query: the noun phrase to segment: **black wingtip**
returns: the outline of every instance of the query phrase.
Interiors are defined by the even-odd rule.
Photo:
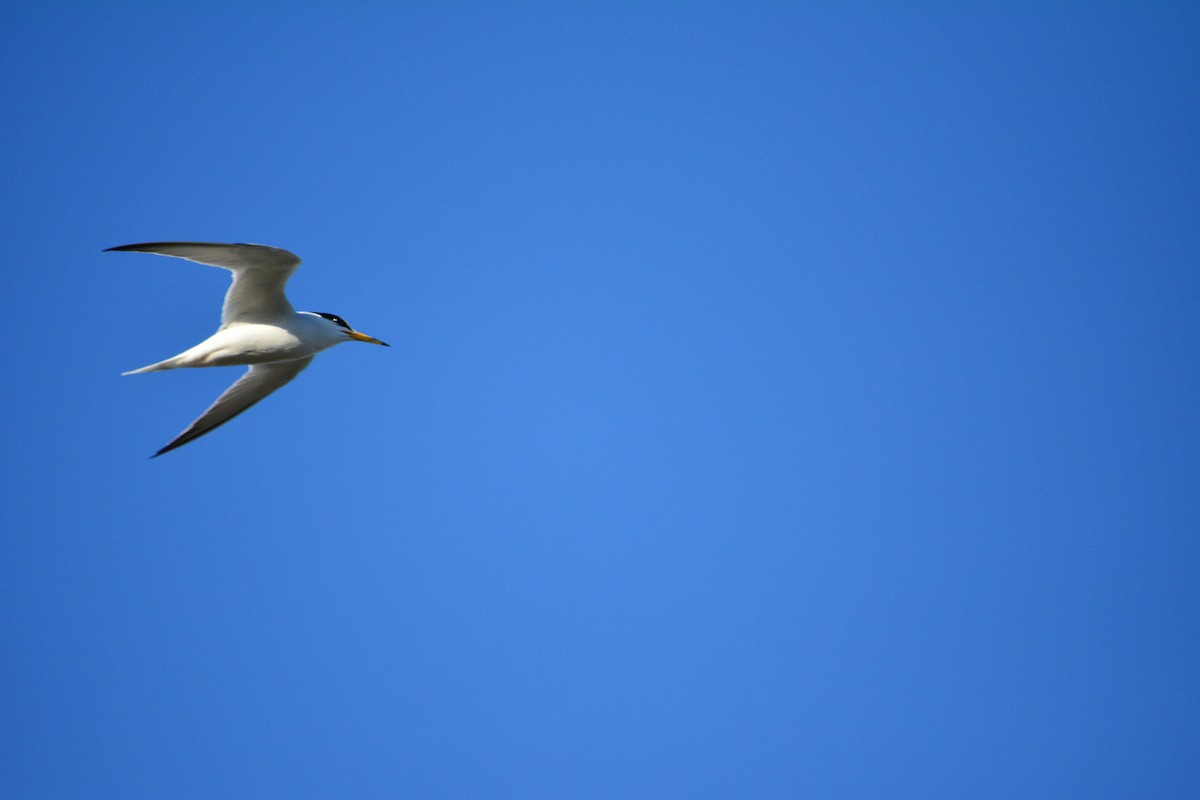
[[[177,244],[170,242],[147,242],[145,243],[137,243],[115,246],[103,249],[103,252],[119,251],[130,252],[147,252],[147,248],[156,247],[167,244]]]

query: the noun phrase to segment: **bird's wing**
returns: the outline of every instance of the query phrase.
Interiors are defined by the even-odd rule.
[[[203,264],[224,268],[233,271],[233,282],[225,297],[222,313],[222,326],[237,322],[254,322],[271,320],[294,312],[284,293],[284,285],[300,263],[300,259],[288,250],[263,245],[187,242],[157,242],[124,245],[108,249],[112,251],[137,251],[177,257]]]
[[[232,419],[293,379],[310,364],[313,356],[294,360],[253,365],[233,384],[199,417],[195,420],[176,438],[156,453],[156,457],[190,442],[200,437]]]

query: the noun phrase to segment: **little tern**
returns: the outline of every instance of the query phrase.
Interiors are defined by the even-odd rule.
[[[173,369],[244,365],[250,368],[184,431],[153,455],[152,459],[192,441],[222,425],[294,379],[318,353],[343,342],[356,341],[388,346],[382,341],[352,329],[343,318],[327,312],[296,312],[287,299],[283,288],[301,260],[285,249],[262,245],[191,242],[156,242],[116,246],[105,251],[129,251],[171,256],[232,271],[233,281],[225,296],[220,326],[210,338],[171,358],[122,374],[127,375]]]

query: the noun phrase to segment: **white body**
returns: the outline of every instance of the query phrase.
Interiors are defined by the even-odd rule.
[[[124,374],[131,374],[181,368],[250,365],[292,360],[310,357],[339,343],[350,341],[341,329],[324,318],[307,312],[299,312],[275,321],[224,325],[206,340],[171,358]]]

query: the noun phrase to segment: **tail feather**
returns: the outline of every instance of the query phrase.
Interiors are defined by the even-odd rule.
[[[175,357],[137,369],[121,373],[122,376],[173,369],[177,367],[174,363]]]

